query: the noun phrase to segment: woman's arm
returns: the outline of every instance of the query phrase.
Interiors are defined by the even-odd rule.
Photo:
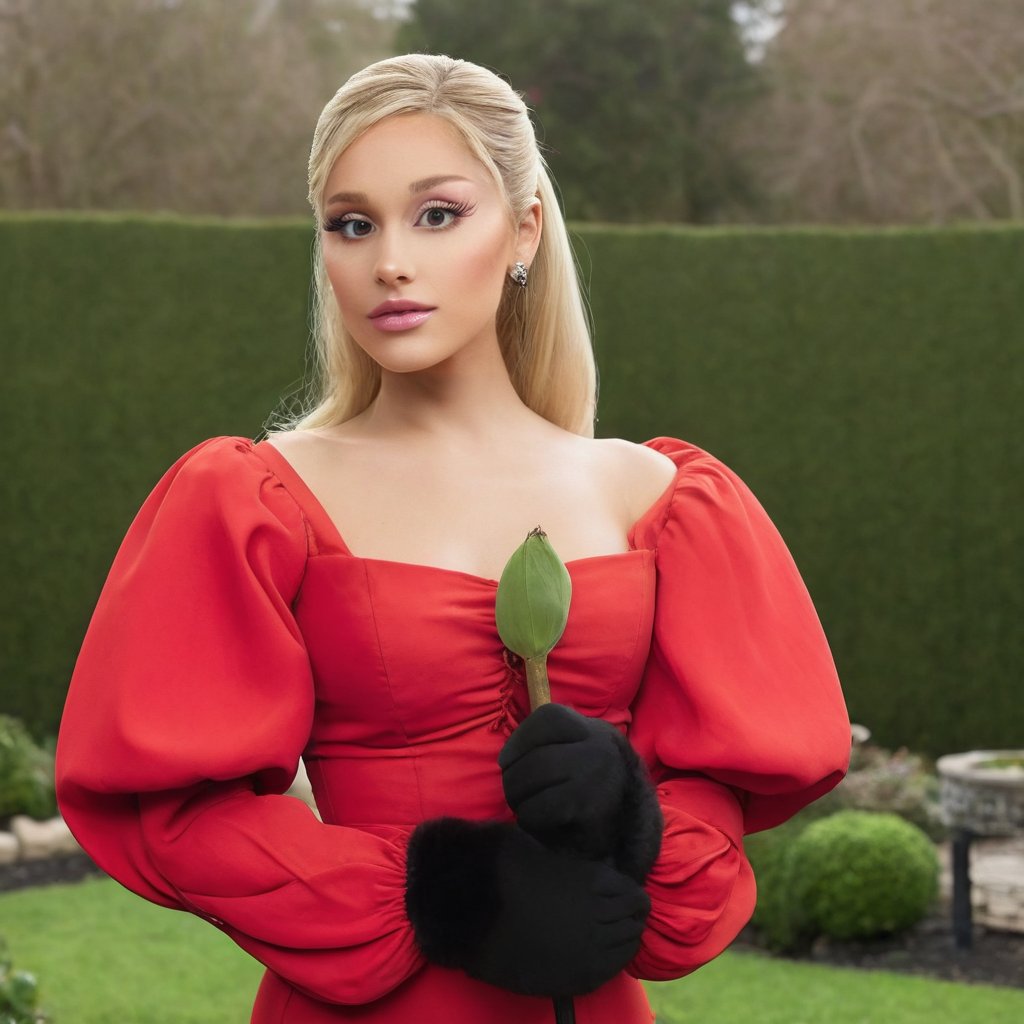
[[[285,979],[319,999],[343,1003],[366,1003],[389,991],[424,964],[405,911],[406,849],[411,829],[379,834],[324,824],[300,801],[284,795],[308,739],[315,705],[310,663],[291,608],[302,581],[307,555],[305,522],[296,504],[242,437],[208,440],[182,457],[162,478],[137,515],[114,560],[75,667],[57,745],[57,788],[61,809],[81,845],[114,877],[147,899],[203,916]]]

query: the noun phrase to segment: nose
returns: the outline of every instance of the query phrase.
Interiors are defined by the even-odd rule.
[[[410,281],[415,277],[408,245],[403,245],[397,231],[382,231],[379,236],[380,240],[374,272],[377,280],[382,284],[387,285]]]

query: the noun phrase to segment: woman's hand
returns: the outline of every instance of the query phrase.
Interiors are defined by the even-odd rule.
[[[607,865],[549,850],[515,825],[448,818],[429,820],[418,827],[409,843],[406,906],[420,950],[434,963],[463,969],[474,978],[523,994],[542,996],[572,996],[592,991],[619,973],[637,953],[651,900],[635,881]]]
[[[570,851],[594,860],[606,860],[642,883],[660,848],[662,821],[657,798],[641,762],[624,736],[603,720],[587,717],[561,704],[547,704],[530,714],[510,737],[498,757],[506,799],[521,827],[549,848]]]
[[[567,706],[553,703],[542,706],[527,717],[507,741],[498,758],[506,800],[522,828],[550,847],[566,847],[599,860],[612,854],[612,832],[625,797],[628,775],[621,734],[603,720],[584,717]]]

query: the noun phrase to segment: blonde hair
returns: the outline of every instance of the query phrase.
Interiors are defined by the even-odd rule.
[[[570,432],[593,437],[597,382],[588,321],[566,228],[525,104],[507,83],[491,72],[470,62],[434,55],[413,54],[378,61],[352,76],[326,105],[316,126],[309,162],[309,200],[315,215],[313,322],[315,373],[306,406],[280,429],[305,429],[339,424],[368,408],[380,388],[380,369],[346,331],[323,263],[321,237],[326,181],[339,155],[359,136],[380,120],[396,114],[429,113],[442,117],[454,127],[475,157],[489,170],[507,202],[510,224],[518,225],[533,198],[540,198],[543,214],[541,243],[530,268],[528,288],[523,289],[507,278],[496,318],[499,345],[513,385],[526,406]]]

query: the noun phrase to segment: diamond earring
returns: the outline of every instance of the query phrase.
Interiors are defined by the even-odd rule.
[[[519,287],[526,288],[528,280],[528,267],[521,261],[517,261],[512,269],[510,276]]]

